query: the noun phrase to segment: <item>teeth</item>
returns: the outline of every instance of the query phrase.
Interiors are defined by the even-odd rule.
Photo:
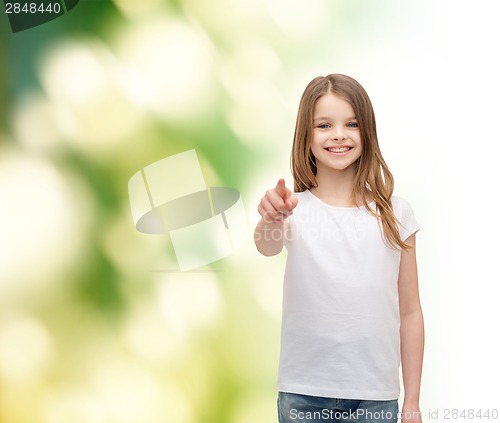
[[[335,153],[339,153],[347,151],[351,148],[347,147],[343,147],[341,148],[328,148],[328,151],[335,152]]]

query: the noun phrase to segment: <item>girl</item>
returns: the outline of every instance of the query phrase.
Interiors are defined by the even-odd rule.
[[[399,414],[404,423],[420,422],[419,399],[424,340],[423,318],[419,299],[415,244],[415,233],[420,229],[408,201],[393,195],[394,181],[379,149],[374,112],[368,95],[358,82],[346,75],[333,74],[310,81],[302,96],[297,117],[291,159],[295,193],[286,187],[283,179],[266,192],[258,207],[261,218],[255,230],[255,241],[258,251],[267,256],[277,255],[285,245],[288,252],[284,281],[281,349],[278,378],[278,414],[280,423],[317,422],[396,422]],[[402,367],[404,398],[401,414],[398,407],[400,362]]]

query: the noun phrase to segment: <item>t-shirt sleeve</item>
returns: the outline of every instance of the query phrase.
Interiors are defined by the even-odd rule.
[[[396,204],[392,203],[395,207],[395,212],[397,217],[400,222],[398,225],[399,231],[402,241],[405,241],[408,237],[417,232],[421,228],[415,217],[413,211],[409,202],[404,199],[400,197],[396,197],[397,199]]]

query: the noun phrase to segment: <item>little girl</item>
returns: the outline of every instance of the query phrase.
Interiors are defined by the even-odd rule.
[[[399,415],[404,423],[421,422],[419,398],[424,342],[423,318],[419,299],[415,244],[415,233],[420,229],[409,203],[401,197],[393,196],[394,180],[379,150],[374,113],[369,96],[358,82],[346,75],[333,74],[310,81],[302,96],[297,117],[291,159],[295,192],[286,187],[283,179],[266,192],[258,207],[261,218],[255,230],[255,242],[258,250],[265,256],[277,255],[285,245],[288,252],[284,281],[281,349],[278,379],[278,415],[280,423],[319,422],[396,422]],[[404,402],[400,414],[398,403],[400,391],[399,376],[401,362],[404,389]]]

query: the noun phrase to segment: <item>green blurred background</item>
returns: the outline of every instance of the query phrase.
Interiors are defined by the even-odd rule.
[[[459,336],[454,337],[461,295],[472,301],[466,290],[457,293],[458,275],[468,274],[450,267],[458,257],[449,248],[454,221],[438,205],[454,205],[460,197],[449,176],[462,164],[459,151],[444,170],[441,157],[449,157],[448,147],[439,141],[454,131],[428,114],[450,122],[456,116],[453,106],[446,108],[459,80],[464,49],[478,54],[472,59],[490,62],[473,40],[492,43],[489,33],[462,34],[462,24],[477,14],[474,28],[480,30],[490,14],[478,6],[472,13],[465,2],[455,4],[460,13],[451,16],[451,3],[426,1],[234,0],[82,0],[71,12],[49,23],[13,35],[3,12],[0,18],[0,79],[0,421],[8,423],[249,423],[277,421],[275,381],[277,370],[284,254],[267,259],[258,255],[251,240],[259,197],[282,176],[291,184],[288,164],[296,110],[303,88],[316,75],[339,72],[358,78],[371,96],[378,116],[382,150],[397,179],[396,193],[410,200],[422,228],[419,253],[422,300],[427,320],[427,371],[435,373],[432,381],[424,378],[423,409],[444,407],[460,400],[450,388],[459,367],[465,380],[484,382],[462,368],[460,356],[448,357],[462,345]],[[133,226],[126,183],[135,172],[162,158],[195,148],[208,186],[229,186],[241,191],[248,219],[248,244],[226,258],[196,271],[179,272],[169,237],[139,234]],[[483,395],[480,400],[468,395],[468,406],[498,406]],[[495,73],[490,67],[487,76],[491,82]],[[451,317],[438,317],[444,309]]]

